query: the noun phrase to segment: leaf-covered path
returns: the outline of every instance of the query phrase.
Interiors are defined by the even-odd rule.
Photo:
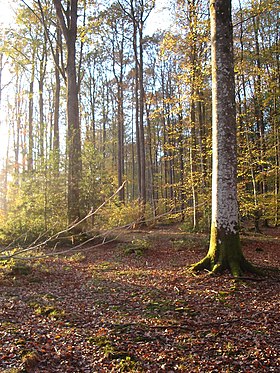
[[[37,261],[26,267],[0,270],[0,372],[76,372],[232,372],[280,372],[280,337],[279,330],[280,290],[279,273],[269,268],[270,278],[245,280],[236,286],[233,280],[226,274],[216,277],[203,274],[196,276],[186,273],[186,266],[202,258],[207,248],[207,239],[201,235],[190,235],[166,230],[129,234],[123,244],[114,244],[86,250],[67,257]],[[255,264],[275,268],[280,267],[279,232],[271,231],[270,236],[247,237],[243,239],[244,254]]]

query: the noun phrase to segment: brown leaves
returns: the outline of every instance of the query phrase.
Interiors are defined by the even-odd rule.
[[[279,351],[279,280],[268,278],[261,282],[245,282],[236,286],[228,276],[210,277],[206,274],[194,277],[186,273],[185,266],[201,256],[200,248],[189,250],[177,250],[167,236],[153,241],[153,245],[140,257],[135,254],[125,255],[122,248],[113,245],[89,251],[86,260],[49,259],[34,266],[28,275],[14,274],[13,281],[2,275],[0,303],[0,369],[24,369],[28,372],[119,372],[123,371],[146,372],[177,371],[181,372],[202,371],[240,371],[244,372],[259,371],[277,371]],[[264,262],[272,266],[280,263],[280,253],[272,243],[262,245],[264,251],[256,253],[255,248],[259,243],[249,241],[245,244],[246,255],[260,263]],[[41,281],[32,282],[33,276]]]
[[[32,351],[23,356],[22,360],[24,368],[27,373],[33,373],[36,369],[41,360],[39,355],[36,351]]]

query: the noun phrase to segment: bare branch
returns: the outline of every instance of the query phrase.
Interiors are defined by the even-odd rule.
[[[71,233],[71,231],[89,218],[96,214],[110,201],[111,201],[124,186],[126,182],[125,180],[122,185],[106,200],[97,208],[94,210],[90,210],[88,214],[83,218],[79,220],[74,222],[59,232],[46,238],[43,242],[40,242],[40,238],[45,236],[47,233],[47,231],[43,233],[30,245],[26,248],[22,248],[17,250],[13,253],[0,257],[0,260],[8,260],[16,257],[21,254],[38,249],[40,249],[44,247],[53,240],[61,238],[61,235],[67,233]],[[5,252],[9,251],[14,250],[11,244],[7,247],[2,249],[1,252]],[[97,237],[93,237],[85,242],[90,242]],[[12,241],[15,243],[16,240]]]
[[[65,38],[66,42],[68,42],[68,29],[66,24],[65,19],[63,14],[65,14],[65,11],[61,3],[61,1],[57,0],[53,0],[53,3],[55,7],[58,20],[61,27],[61,29]]]

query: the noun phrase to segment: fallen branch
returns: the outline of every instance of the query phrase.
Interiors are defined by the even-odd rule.
[[[95,210],[91,209],[86,216],[79,220],[75,221],[62,230],[54,234],[49,236],[42,241],[39,240],[47,235],[48,231],[46,231],[41,234],[28,246],[24,248],[20,247],[16,249],[12,246],[16,243],[16,239],[6,247],[1,249],[0,253],[10,252],[9,254],[0,256],[0,260],[5,260],[18,259],[26,261],[38,259],[42,259],[47,257],[63,255],[76,251],[82,248],[84,251],[93,249],[118,240],[123,230],[133,230],[137,225],[138,221],[134,221],[128,224],[122,226],[118,226],[99,234],[92,236],[80,243],[69,248],[59,251],[56,250],[59,242],[55,244],[52,251],[47,253],[29,256],[24,256],[22,255],[33,251],[40,250],[44,248],[53,241],[56,240],[62,239],[64,234],[70,234],[72,238],[79,235],[72,234],[72,231],[85,221],[95,215],[107,204],[112,200],[125,185],[126,181],[124,181],[122,185],[107,199],[99,206]],[[173,213],[173,208],[171,210],[155,217],[154,216],[146,220],[147,223],[155,221],[155,219],[160,219],[164,217],[169,216]],[[98,239],[102,239],[103,241],[88,247],[88,244]],[[89,231],[82,233],[86,235],[93,232]],[[185,214],[190,208],[185,208]],[[107,239],[107,238],[113,236],[115,237]],[[20,237],[24,236],[26,233],[20,236]]]
[[[19,259],[18,256],[25,253],[39,249],[41,249],[49,243],[54,240],[61,238],[61,234],[70,233],[72,230],[92,216],[97,214],[108,202],[112,200],[115,196],[125,185],[126,181],[124,181],[122,185],[106,200],[97,208],[95,210],[91,209],[87,215],[83,218],[79,220],[72,223],[64,229],[46,238],[43,242],[39,242],[40,238],[45,236],[48,231],[45,232],[38,236],[38,238],[30,245],[26,248],[21,248],[8,255],[0,256],[0,260]],[[13,244],[9,244],[9,245],[1,250],[1,252],[5,252],[9,251],[16,250],[10,246]],[[31,259],[36,259],[33,257],[25,258],[20,257],[20,259],[30,260]],[[93,241],[97,237],[92,237],[87,241]],[[45,256],[49,256],[51,254],[45,254]],[[56,256],[60,254],[55,253]],[[71,248],[75,250],[75,247]],[[12,241],[15,242],[16,240]]]

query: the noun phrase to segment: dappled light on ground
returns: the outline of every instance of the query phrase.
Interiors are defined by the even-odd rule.
[[[242,237],[244,253],[255,265],[267,267],[264,278],[250,277],[237,285],[228,273],[221,276],[209,276],[207,272],[197,275],[186,272],[186,267],[203,256],[207,250],[207,237],[200,234],[188,235],[181,232],[155,230],[135,233],[130,232],[122,242],[76,253],[71,256],[40,260],[21,267],[12,266],[1,269],[0,276],[0,367],[2,372],[155,372],[279,372],[279,297],[280,289],[279,274],[280,258],[278,232],[271,231],[264,235]]]

